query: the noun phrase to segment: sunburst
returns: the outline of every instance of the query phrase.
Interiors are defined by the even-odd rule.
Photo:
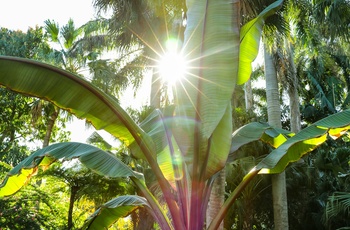
[[[165,51],[163,55],[161,55],[160,59],[158,62],[158,66],[157,66],[160,76],[160,77],[164,84],[169,85],[167,86],[172,86],[178,81],[184,78],[185,74],[186,74],[187,66],[185,58],[179,50],[179,45],[180,47],[179,41],[175,39],[169,39],[166,43]]]

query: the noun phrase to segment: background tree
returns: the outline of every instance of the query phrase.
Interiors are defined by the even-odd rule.
[[[106,11],[111,10],[112,14],[111,18],[107,19],[110,33],[113,34],[112,42],[118,49],[123,52],[137,48],[141,48],[141,52],[138,54],[136,63],[141,64],[137,66],[146,70],[152,69],[152,83],[150,101],[152,107],[161,108],[161,103],[162,83],[157,69],[158,61],[165,51],[165,42],[171,37],[181,39],[183,33],[182,20],[182,14],[186,9],[184,0],[176,1],[177,0],[166,1],[139,1],[117,0],[113,1],[95,0],[94,4],[99,11]]]

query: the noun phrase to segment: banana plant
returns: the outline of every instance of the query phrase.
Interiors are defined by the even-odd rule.
[[[178,82],[174,89],[176,96],[175,109],[166,114],[156,109],[142,124],[137,124],[120,106],[115,99],[105,94],[84,79],[61,69],[42,63],[30,60],[11,57],[0,57],[0,84],[16,92],[47,100],[89,122],[97,129],[104,129],[123,142],[130,150],[134,157],[144,159],[155,176],[166,204],[166,208],[147,187],[144,175],[134,171],[113,155],[88,144],[70,142],[54,144],[35,152],[10,171],[0,186],[0,197],[8,196],[16,192],[30,180],[40,168],[44,169],[54,162],[60,160],[65,161],[77,158],[87,167],[100,174],[109,177],[128,177],[141,192],[143,196],[120,196],[108,202],[101,207],[85,222],[83,229],[99,229],[108,227],[120,218],[128,215],[139,207],[144,207],[148,209],[162,229],[190,230],[217,229],[231,205],[251,179],[259,173],[280,173],[287,164],[300,158],[305,153],[324,141],[326,135],[339,136],[350,127],[349,110],[337,115],[314,126],[311,133],[307,132],[295,135],[287,140],[288,133],[265,127],[258,123],[251,124],[251,128],[261,130],[260,137],[252,130],[247,135],[241,135],[248,128],[243,128],[233,136],[241,138],[232,138],[231,95],[236,84],[247,81],[251,72],[250,62],[254,60],[258,52],[261,31],[266,19],[281,7],[284,1],[278,0],[269,6],[254,19],[239,30],[239,0],[218,0],[214,1],[196,0],[187,0],[187,23],[183,51],[190,66],[187,75]],[[225,166],[229,153],[245,143],[252,141],[250,134],[253,138],[269,141],[278,147],[252,170],[227,200],[219,213],[211,223],[206,223],[205,215],[213,181],[217,173]]]

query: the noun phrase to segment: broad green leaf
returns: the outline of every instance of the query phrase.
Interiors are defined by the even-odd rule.
[[[174,167],[178,168],[182,168],[182,160],[181,153],[177,144],[171,132],[172,116],[163,118],[162,112],[159,110],[155,110],[143,121],[140,123],[140,127],[150,136],[155,144],[156,153],[157,157],[157,162],[164,176],[173,188],[176,190],[175,180],[176,176],[175,177]],[[170,147],[167,138],[168,134],[174,151],[173,157],[170,151]],[[173,111],[173,108],[168,108],[169,110],[164,112],[168,113]],[[178,171],[177,174],[181,176],[183,172]],[[169,128],[166,131],[165,126]],[[132,151],[135,151],[132,147]]]
[[[46,147],[35,152],[21,162],[9,172],[2,184],[0,186],[0,197],[10,195],[16,192],[29,181],[32,176],[35,175],[40,168],[46,169],[48,167],[54,162],[58,160],[69,160],[77,158],[88,168],[102,175],[109,177],[135,177],[143,180],[143,176],[133,171],[126,165],[113,155],[93,146],[86,144],[71,142],[59,143]]]
[[[175,166],[180,169],[181,169],[183,161],[182,163],[181,158],[182,160],[181,154],[179,150],[180,149],[175,147],[175,149],[174,156],[171,155],[169,147],[167,145],[167,147],[163,149],[164,150],[157,154],[157,161],[161,170],[165,177],[173,188],[175,191],[176,189],[175,181],[178,180],[182,179],[183,175],[183,171],[179,170],[177,172],[179,176],[175,176],[174,166]],[[173,145],[176,146],[176,141],[172,138]]]
[[[217,128],[219,123],[230,126],[229,120],[223,118],[227,110],[227,106],[230,101],[236,81],[238,69],[239,41],[239,22],[234,20],[238,19],[238,4],[233,6],[231,1],[223,0],[209,1],[203,0],[195,1],[191,0],[186,2],[188,7],[187,16],[187,23],[183,48],[183,53],[185,54],[188,67],[186,76],[176,83],[175,91],[177,103],[176,114],[176,122],[178,122],[174,130],[175,138],[181,149],[183,155],[188,163],[189,173],[192,174],[193,162],[196,166],[195,172],[205,171],[199,167],[204,165],[207,160],[206,156],[208,152],[209,140]],[[221,164],[214,168],[210,171],[217,171],[221,169]],[[229,147],[221,154],[228,154]],[[198,142],[197,148],[193,145]]]
[[[261,35],[263,27],[267,18],[275,13],[283,4],[283,0],[278,0],[273,3],[263,10],[257,17],[250,21],[241,28],[240,34],[240,38],[241,46],[240,44],[239,62],[239,66],[237,84],[244,84],[250,77],[252,70],[251,63],[254,61],[258,54]]]
[[[248,143],[260,140],[265,142],[275,148],[279,147],[283,143],[287,140],[287,137],[294,135],[294,134],[286,130],[274,128],[267,123],[253,122],[238,128],[232,135],[232,139],[230,153],[234,152],[244,145],[248,144]]]
[[[145,198],[139,196],[131,195],[125,196],[120,196],[111,200],[104,204],[93,213],[85,222],[82,228],[83,229],[95,230],[106,229],[109,227],[119,219],[127,216],[137,209],[141,207],[149,207],[149,205]]]
[[[184,116],[190,119],[200,119],[202,132],[204,137],[209,138],[226,111],[227,103],[231,98],[237,76],[239,41],[238,24],[234,24],[232,20],[235,16],[233,11],[233,7],[231,2],[225,0],[207,1],[187,1],[188,10],[187,14],[188,18],[183,48],[183,52],[186,56],[189,67],[186,75],[176,86],[176,90],[179,106],[177,109],[177,115]],[[197,118],[195,113],[199,113]]]
[[[201,159],[202,162],[205,162],[205,173],[204,178],[207,179],[216,173],[225,166],[227,160],[228,152],[230,148],[231,144],[231,139],[222,137],[229,137],[232,132],[232,126],[227,124],[232,124],[232,115],[231,104],[229,103],[225,114],[220,122],[214,131],[210,140],[210,145],[209,154],[206,159]]]
[[[339,137],[343,134],[350,129],[350,110],[345,110],[345,111],[332,115],[321,120],[309,126],[290,138],[280,146],[274,150],[256,166],[256,170],[260,170],[260,173],[278,173],[282,172],[289,163],[294,162],[298,160],[305,154],[313,150],[318,146],[323,143],[327,140],[327,136],[329,135],[333,138]]]
[[[155,154],[156,154],[163,150],[167,145],[166,137],[164,128],[160,117],[161,111],[155,109],[152,113],[147,116],[145,120],[142,121],[139,125],[142,129],[153,141]],[[133,155],[138,156],[142,155],[142,151],[141,150],[138,146],[136,142],[133,142],[130,146],[131,151]]]
[[[134,141],[144,149],[152,153],[152,142],[148,137],[119,105],[116,100],[105,94],[83,79],[70,73],[55,67],[35,61],[19,58],[0,56],[0,84],[14,91],[28,95],[41,98],[52,102],[58,106],[74,114],[79,118],[83,118],[92,123],[96,129],[104,129],[129,146]]]
[[[147,177],[150,174],[146,174],[147,179],[152,178],[151,180],[147,180],[148,183],[153,184],[154,180],[154,175],[157,179],[159,184],[162,188],[159,178],[165,179],[161,182],[168,188],[168,195],[164,195],[166,198],[174,195],[170,188],[178,192],[175,194],[180,198],[184,190],[188,188],[184,184],[184,174],[187,172],[184,166],[183,158],[181,154],[179,146],[177,144],[175,139],[172,134],[171,129],[173,122],[172,112],[173,114],[173,108],[166,108],[164,111],[165,117],[159,109],[152,112],[140,125],[153,141],[155,144],[154,148],[156,153],[157,166],[159,167],[159,171],[152,170],[151,173],[151,177]],[[179,204],[170,199],[176,209],[173,209],[172,213],[176,212],[177,212]],[[165,228],[167,222],[165,218],[164,223]],[[156,213],[156,216],[160,216],[160,213]],[[153,199],[150,196],[148,200]],[[159,209],[156,206],[155,209]],[[171,208],[169,208],[170,212]]]

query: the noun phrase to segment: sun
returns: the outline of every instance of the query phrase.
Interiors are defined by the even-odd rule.
[[[158,69],[160,76],[160,77],[165,84],[170,85],[170,86],[175,84],[175,83],[183,78],[186,72],[186,63],[185,59],[182,54],[178,51],[179,43],[176,39],[171,39],[167,41],[166,45],[166,49],[165,53],[161,56],[159,61],[158,64]]]

